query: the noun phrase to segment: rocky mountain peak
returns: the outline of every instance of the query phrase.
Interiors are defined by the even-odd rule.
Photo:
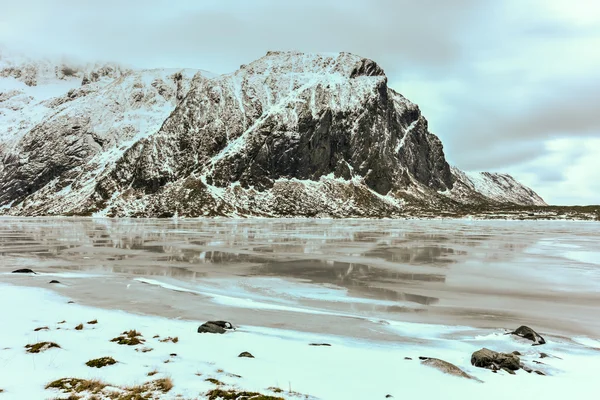
[[[314,75],[331,78],[335,76],[347,78],[354,78],[362,76],[371,77],[385,77],[384,70],[372,60],[349,53],[342,52],[338,53],[305,53],[294,51],[269,51],[265,56],[247,65],[243,65],[239,72],[245,73],[268,75],[272,74],[281,76],[285,74]]]
[[[312,54],[287,51],[270,53],[230,74],[216,76],[191,70],[131,70],[112,65],[87,66],[74,72],[80,81],[76,87],[60,86],[65,92],[37,101],[29,86],[0,95],[0,127],[7,126],[5,135],[0,130],[0,212],[29,215],[50,214],[87,214],[127,216],[214,215],[317,216],[398,216],[408,207],[439,207],[467,203],[476,196],[478,203],[505,201],[525,202],[535,194],[521,190],[519,196],[499,197],[491,190],[512,191],[519,189],[508,178],[485,176],[484,185],[452,171],[445,158],[441,141],[428,130],[428,125],[418,106],[389,88],[382,68],[373,61],[350,53]],[[0,84],[12,84],[13,76],[0,77]],[[485,186],[487,195],[478,192]]]

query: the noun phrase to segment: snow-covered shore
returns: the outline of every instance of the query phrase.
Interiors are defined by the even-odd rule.
[[[187,321],[81,306],[50,290],[2,284],[0,288],[0,322],[0,399],[28,399],[67,398],[69,393],[45,388],[48,383],[63,378],[97,379],[110,386],[94,396],[89,392],[76,393],[83,399],[109,398],[110,392],[125,394],[123,389],[170,377],[174,387],[166,393],[159,391],[150,392],[157,398],[205,399],[209,391],[216,388],[252,391],[283,398],[355,399],[412,398],[428,399],[441,398],[506,398],[507,392],[518,393],[518,398],[560,398],[577,393],[591,393],[596,388],[595,373],[600,365],[600,341],[588,338],[570,338],[546,336],[547,344],[540,347],[505,334],[503,330],[402,323],[397,328],[404,334],[412,332],[416,342],[394,344],[252,326],[239,326],[237,330],[221,335],[196,333],[201,321]],[[473,367],[470,363],[471,353],[484,347],[499,351],[519,351],[525,364],[548,375],[529,374],[521,370],[514,376]],[[420,363],[418,356],[438,357],[454,364],[485,383],[448,375]],[[146,342],[136,346],[120,345],[110,340],[129,330],[139,331]],[[26,353],[25,345],[52,341],[60,346],[35,354]],[[111,356],[118,362],[100,369],[86,366],[88,360]],[[256,358],[238,358],[243,351],[251,352]],[[309,346],[313,343],[327,343],[332,346]],[[552,356],[540,360],[540,351]],[[218,385],[206,380],[212,378],[224,384]],[[170,336],[178,341],[160,342]],[[419,339],[427,339],[425,344],[418,344]],[[83,330],[74,328],[83,323]],[[98,324],[87,324],[96,319]]]

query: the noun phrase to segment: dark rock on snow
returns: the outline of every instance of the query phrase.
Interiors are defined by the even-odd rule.
[[[471,364],[477,367],[490,369],[493,370],[498,370],[502,369],[508,372],[519,370],[521,366],[520,358],[514,354],[501,353],[485,348],[484,348],[473,353],[471,359]]]
[[[241,353],[240,353],[238,357],[245,358],[255,358],[251,353],[247,352],[243,352]]]
[[[510,334],[519,336],[534,342],[533,345],[541,345],[546,343],[544,338],[532,329],[526,326],[521,326],[512,332]]]
[[[13,273],[17,273],[24,274],[31,273],[35,274],[35,272],[33,270],[29,269],[18,269],[11,272]]]
[[[200,326],[198,329],[198,333],[215,333],[222,334],[226,332],[227,330],[231,330],[235,329],[231,323],[224,321],[208,321]]]
[[[330,347],[331,345],[332,344],[324,343],[310,343],[309,346],[323,346]]]
[[[61,282],[57,280],[52,280],[48,283],[51,284],[60,284]]]

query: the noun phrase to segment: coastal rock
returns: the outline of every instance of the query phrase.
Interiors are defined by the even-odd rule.
[[[208,321],[203,324],[198,328],[197,333],[215,333],[222,334],[226,332],[227,330],[231,330],[235,329],[231,323],[226,321]]]
[[[435,358],[427,358],[420,363],[438,370],[447,374],[459,377],[475,380],[481,382],[478,378],[468,374],[458,367],[453,364],[443,360]]]
[[[533,345],[542,345],[546,343],[545,339],[531,328],[527,326],[521,326],[509,334],[520,336],[533,342]]]
[[[502,369],[508,371],[507,372],[519,370],[521,366],[520,358],[514,354],[501,353],[485,348],[484,348],[473,353],[471,359],[471,364],[477,367],[495,370]]]

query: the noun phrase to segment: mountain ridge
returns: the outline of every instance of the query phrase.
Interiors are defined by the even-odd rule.
[[[76,72],[71,83],[82,82],[62,95],[39,101],[33,98],[21,108],[23,114],[44,106],[49,110],[33,127],[25,126],[18,134],[0,133],[0,213],[15,215],[200,216],[204,215],[319,216],[401,216],[420,208],[452,209],[469,203],[546,205],[537,193],[502,174],[469,175],[447,164],[440,139],[428,131],[427,121],[418,106],[390,88],[382,68],[374,61],[348,53],[310,54],[295,52],[272,52],[228,75],[214,75],[194,70],[122,70],[114,66]],[[15,79],[14,67],[8,75],[0,65],[0,127],[18,123],[7,119],[16,95],[27,95],[26,90],[7,96],[6,83]]]

